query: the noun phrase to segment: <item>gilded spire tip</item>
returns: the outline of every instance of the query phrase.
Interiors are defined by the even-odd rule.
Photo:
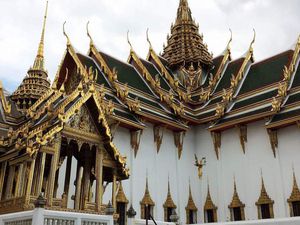
[[[252,40],[250,45],[250,49],[253,49],[253,44],[255,43],[256,37],[256,31],[253,27],[253,34],[254,32],[253,39],[254,40]]]

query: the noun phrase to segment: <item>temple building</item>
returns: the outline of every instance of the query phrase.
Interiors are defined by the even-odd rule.
[[[224,46],[225,50],[219,55],[213,56],[199,31],[199,26],[194,19],[187,0],[180,0],[176,18],[161,54],[154,49],[148,36],[149,50],[146,58],[141,58],[129,42],[129,61],[122,61],[102,51],[87,26],[87,32],[90,43],[87,55],[76,50],[64,27],[63,33],[66,39],[66,48],[54,81],[50,82],[45,65],[44,47],[46,43],[47,4],[38,51],[33,64],[16,90],[10,95],[0,84],[0,214],[31,210],[40,196],[46,201],[45,207],[50,210],[99,214],[105,214],[107,207],[113,208],[115,217],[119,225],[126,225],[128,216],[145,219],[153,217],[156,221],[172,222],[177,218],[178,223],[186,224],[295,217],[300,215],[300,191],[298,185],[300,181],[300,140],[299,136],[300,116],[300,38],[295,37],[296,44],[282,52],[260,61],[255,61],[255,34],[245,54],[236,59],[231,58],[232,35]]]

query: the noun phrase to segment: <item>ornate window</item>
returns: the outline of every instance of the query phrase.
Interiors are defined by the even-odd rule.
[[[205,223],[212,223],[217,222],[217,208],[214,204],[211,198],[209,187],[208,185],[208,191],[206,201],[204,207],[204,219]]]
[[[290,216],[293,217],[300,216],[300,190],[299,190],[295,174],[293,171],[293,187],[292,192],[289,199],[287,201],[289,205],[290,211]]]
[[[123,189],[123,188],[121,180],[119,184],[119,189],[116,197],[117,207],[117,214],[119,215],[118,222],[119,225],[125,225],[126,223],[126,217],[127,205],[129,201],[127,199]]]
[[[170,185],[168,180],[168,189],[167,198],[164,204],[163,203],[164,213],[164,221],[167,222],[171,222],[170,216],[173,214],[173,210],[177,208],[177,207],[174,202],[172,198],[170,190]]]
[[[186,224],[197,224],[197,212],[198,210],[195,204],[193,199],[191,190],[191,186],[189,184],[189,194],[188,203],[186,207]]]
[[[141,209],[141,219],[150,219],[150,215],[154,216],[153,215],[153,209],[155,205],[155,204],[150,195],[149,189],[148,186],[148,177],[146,180],[146,184],[145,193],[143,198],[141,202],[140,201]]]
[[[256,203],[258,211],[258,218],[261,219],[265,219],[274,218],[274,213],[273,208],[274,202],[268,195],[265,187],[263,177],[262,179],[262,186],[260,196],[257,202]]]
[[[235,181],[234,183],[234,192],[232,200],[229,206],[228,207],[230,210],[231,221],[238,221],[245,220],[245,214],[244,212],[245,204],[243,204],[239,198],[239,196],[237,192],[236,183]]]

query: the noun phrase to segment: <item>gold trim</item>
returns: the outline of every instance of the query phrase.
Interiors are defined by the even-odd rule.
[[[267,204],[269,205],[270,215],[271,218],[274,218],[274,213],[273,208],[274,202],[269,196],[266,190],[263,177],[262,175],[261,180],[261,190],[259,198],[255,204],[256,204],[258,211],[258,218],[261,219],[262,219],[261,210],[261,208],[260,208],[262,204]]]
[[[267,130],[269,137],[270,143],[274,157],[276,158],[276,150],[278,147],[278,139],[277,130],[269,129],[267,129]]]
[[[211,133],[212,141],[213,139],[214,148],[216,155],[216,156],[219,161],[219,157],[221,145],[221,132],[216,132],[212,131]]]
[[[189,194],[187,206],[185,207],[186,213],[186,224],[191,224],[195,221],[197,224],[197,214],[198,208],[197,208],[193,199],[191,188],[191,185],[189,181]],[[194,212],[194,216],[196,217],[194,221],[190,221],[189,218],[189,212],[192,211]]]
[[[164,221],[168,221],[168,209],[170,208],[172,209],[176,209],[177,207],[172,198],[170,189],[170,185],[169,178],[168,179],[168,188],[167,197],[163,205],[164,211]]]
[[[206,200],[204,206],[204,212],[205,218],[205,222],[207,222],[206,213],[207,210],[213,210],[213,216],[214,222],[217,222],[217,211],[218,207],[216,206],[215,205],[212,200],[210,192],[210,188],[208,184],[207,191],[207,195]]]
[[[126,196],[123,188],[122,181],[119,182],[119,187],[118,192],[116,196],[116,202],[119,203],[117,202],[128,204],[129,202]]]
[[[290,214],[291,217],[295,216],[293,210],[293,202],[297,202],[300,201],[300,192],[297,182],[294,169],[293,170],[293,186],[292,191],[290,196],[287,200],[288,204],[289,204]]]
[[[230,206],[229,204],[228,207],[230,210],[231,221],[234,221],[234,211],[233,213],[234,208],[240,208],[241,212],[241,220],[245,220],[245,210],[244,212],[245,204],[240,200],[237,190],[237,188],[235,178],[234,180],[234,191],[231,203],[230,202]]]
[[[245,144],[247,141],[247,125],[237,125],[239,136],[240,141],[242,148],[244,155],[245,153]]]
[[[178,151],[178,158],[180,159],[182,154],[183,148],[183,143],[185,135],[186,132],[184,131],[179,131],[181,132],[176,132],[172,133],[174,134],[174,142],[176,147]]]

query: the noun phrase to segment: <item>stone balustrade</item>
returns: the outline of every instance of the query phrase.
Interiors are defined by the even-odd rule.
[[[0,225],[113,225],[113,216],[100,215],[80,213],[70,212],[64,212],[58,211],[46,210],[42,208],[36,208],[35,210],[15,213],[10,214],[0,215]]]

